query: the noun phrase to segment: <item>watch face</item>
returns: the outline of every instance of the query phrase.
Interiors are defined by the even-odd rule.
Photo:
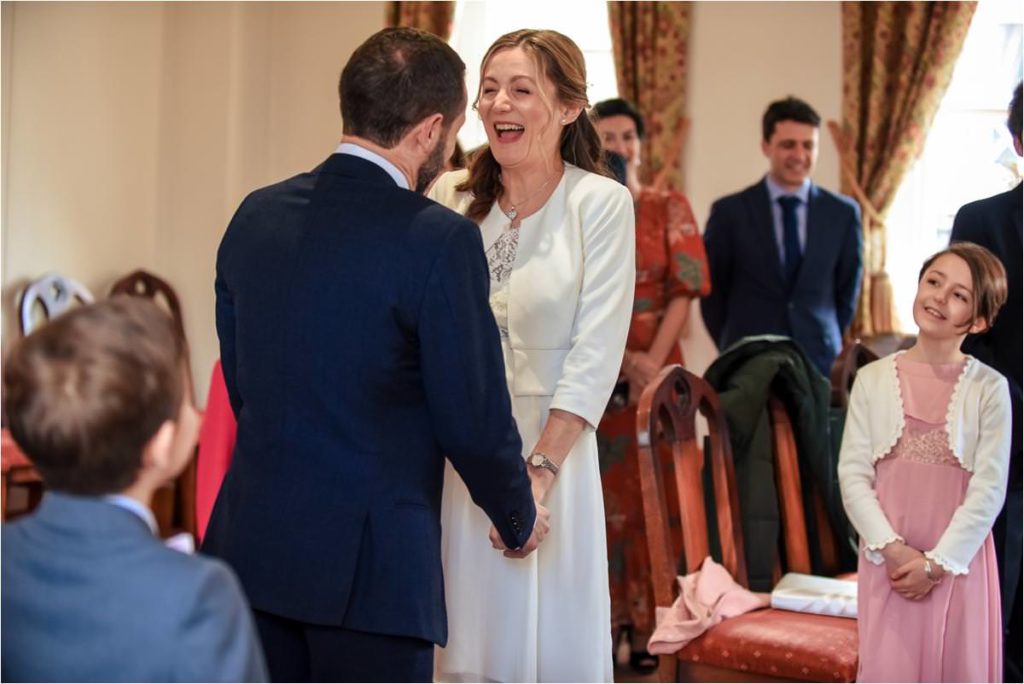
[[[539,454],[533,454],[530,458],[530,464],[537,467],[541,467],[543,463],[543,457]]]

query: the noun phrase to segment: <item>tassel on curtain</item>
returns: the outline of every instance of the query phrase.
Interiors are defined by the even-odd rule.
[[[387,18],[388,26],[395,27],[399,26],[416,28],[431,32],[446,41],[450,38],[455,7],[455,2],[439,1],[435,2],[425,1],[402,2],[395,1],[389,3]]]
[[[686,2],[632,2],[610,1],[608,7],[618,88],[621,96],[633,102],[644,115],[647,123],[647,134],[642,150],[647,177],[642,180],[647,183],[655,179],[662,184],[679,188],[683,187],[682,161],[679,154],[685,134],[686,120],[684,115],[687,74],[687,52],[690,29],[691,5]]]
[[[976,6],[974,2],[843,2],[842,7],[843,43],[843,125],[828,122],[842,161],[842,191],[855,197],[861,204],[863,217],[865,274],[858,311],[850,330],[854,337],[895,332],[891,288],[885,268],[886,232],[885,217],[907,170],[921,153],[929,129],[948,86]]]

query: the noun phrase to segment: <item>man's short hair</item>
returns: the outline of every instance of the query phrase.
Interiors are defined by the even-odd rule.
[[[3,372],[5,409],[12,435],[36,467],[48,488],[90,497],[123,491],[137,479],[144,447],[165,421],[178,419],[185,388],[186,346],[170,315],[149,300],[124,294],[66,313],[14,344],[8,355]]]
[[[595,104],[592,109],[592,118],[596,121],[613,116],[626,116],[631,118],[635,125],[637,136],[641,139],[645,139],[645,123],[643,117],[635,106],[628,101],[622,98],[612,98],[601,101]]]
[[[465,106],[464,93],[465,64],[455,51],[437,37],[424,31],[405,27],[384,29],[375,34],[357,48],[342,71],[339,82],[339,94],[344,133],[366,139],[387,149],[394,147],[414,125],[432,114],[442,113],[446,130]]]
[[[1007,125],[1012,137],[1017,140],[1022,140],[1022,119],[1024,119],[1024,111],[1022,111],[1022,88],[1024,88],[1024,82],[1019,82],[1014,91],[1008,112],[1008,118]]]
[[[784,99],[772,102],[764,113],[762,121],[762,133],[764,142],[769,142],[774,131],[777,123],[788,120],[819,127],[821,119],[817,112],[806,102],[793,96],[789,96]]]

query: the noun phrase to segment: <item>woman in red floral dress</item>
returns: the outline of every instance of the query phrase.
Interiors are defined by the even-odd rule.
[[[638,669],[655,666],[657,661],[646,653],[646,642],[654,628],[653,597],[637,461],[636,428],[636,406],[640,393],[666,364],[683,363],[678,341],[688,316],[692,298],[708,295],[710,284],[704,248],[689,202],[680,191],[640,185],[639,176],[641,141],[644,135],[644,121],[638,111],[624,99],[610,99],[594,105],[595,123],[605,148],[626,159],[626,184],[633,195],[636,208],[636,285],[634,307],[619,383],[597,432],[605,503],[612,607],[612,626],[617,648],[616,659],[622,664],[628,639],[631,664]],[[662,453],[663,468],[671,468],[671,453]]]

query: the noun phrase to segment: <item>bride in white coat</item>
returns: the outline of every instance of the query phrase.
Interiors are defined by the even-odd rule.
[[[579,48],[565,35],[545,30],[520,30],[497,39],[484,58],[476,106],[488,136],[488,146],[475,155],[470,170],[443,175],[431,191],[431,197],[479,223],[491,277],[491,303],[502,338],[508,387],[536,498],[550,510],[551,531],[535,553],[523,559],[504,547],[450,465],[446,472],[442,517],[449,637],[447,648],[438,649],[435,669],[437,681],[613,681],[610,612],[603,504],[595,432],[618,374],[632,310],[635,263],[634,212],[629,191],[602,173],[600,141],[584,110],[587,105],[585,64]]]

